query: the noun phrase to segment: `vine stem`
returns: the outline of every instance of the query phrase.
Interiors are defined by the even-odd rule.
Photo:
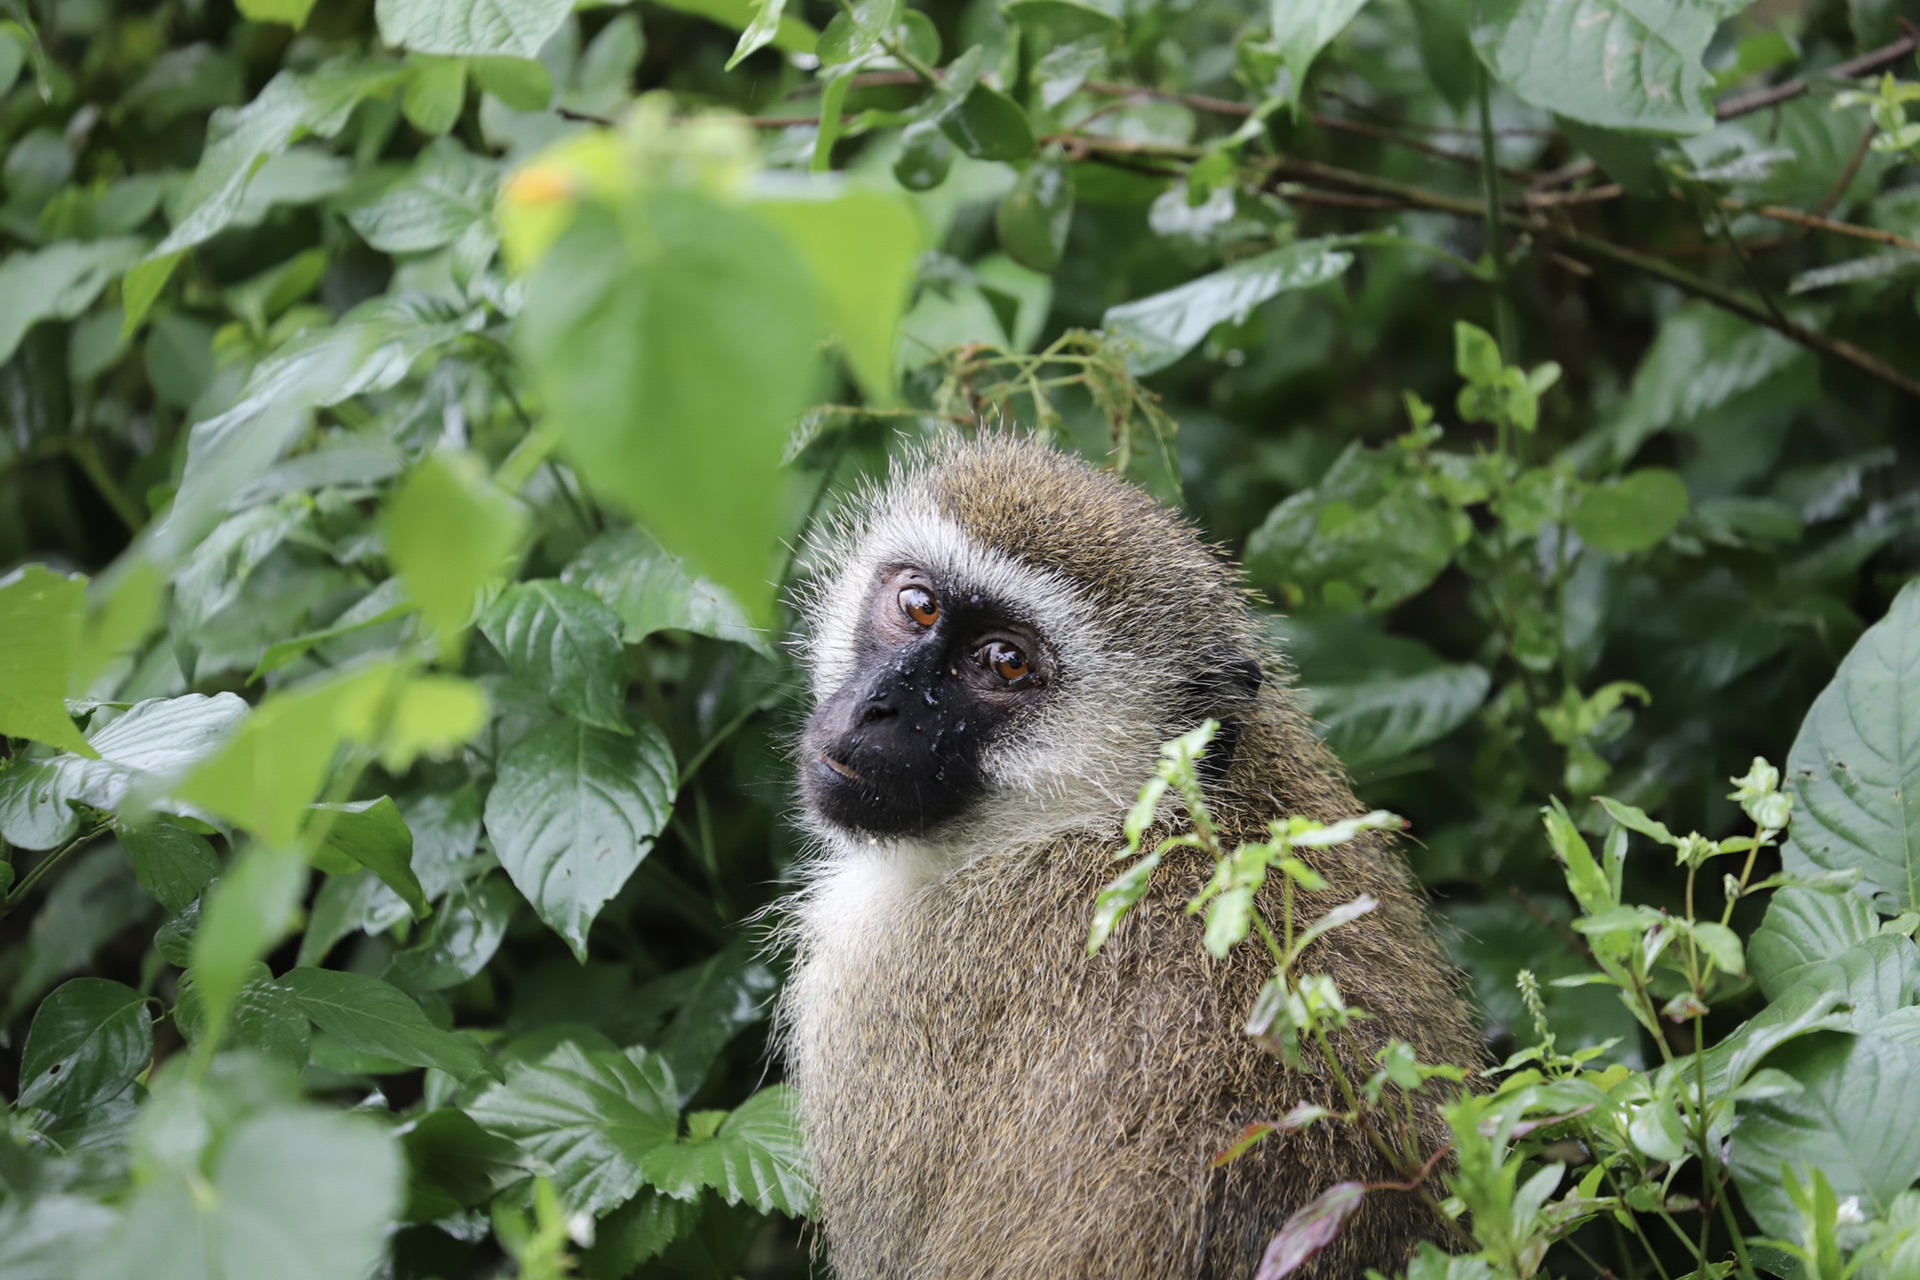
[[[78,850],[90,844],[111,829],[106,823],[79,835],[46,856],[0,901],[0,918],[4,918],[21,904],[37,884]]]
[[[1485,213],[1488,228],[1487,241],[1494,277],[1496,329],[1504,359],[1511,364],[1521,364],[1517,327],[1511,302],[1505,250],[1504,216],[1500,192],[1496,145],[1492,124],[1489,77],[1485,68],[1476,63],[1476,85],[1482,158],[1481,170]]]

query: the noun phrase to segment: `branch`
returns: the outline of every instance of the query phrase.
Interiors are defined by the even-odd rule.
[[[1725,200],[1724,207],[1735,211],[1752,213],[1773,220],[1789,223],[1810,230],[1820,230],[1844,235],[1914,252],[1920,252],[1920,242],[1883,230],[1844,222],[1790,208],[1775,205],[1745,206],[1731,200]]]
[[[1805,94],[1811,87],[1810,81],[1802,77],[1775,86],[1722,100],[1715,108],[1715,119],[1722,122],[1759,111]],[[1827,68],[1822,74],[1831,78],[1856,79],[1886,68],[1920,47],[1920,32],[1910,31],[1889,45]]]

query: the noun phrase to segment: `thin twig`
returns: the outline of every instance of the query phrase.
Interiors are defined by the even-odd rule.
[[[1876,125],[1870,123],[1864,131],[1852,154],[1846,167],[1829,189],[1814,210],[1815,216],[1824,217],[1831,213],[1852,183],[1867,155],[1878,130]]]
[[[1725,207],[1735,211],[1752,213],[1772,220],[1790,223],[1810,231],[1817,230],[1844,235],[1914,252],[1920,252],[1920,242],[1891,232],[1836,220],[1790,208],[1775,205],[1747,206],[1729,200],[1723,202]]]
[[[1884,69],[1920,48],[1920,34],[1910,31],[1899,39],[1885,46],[1823,70],[1821,76],[1836,79],[1856,79]],[[1768,88],[1723,99],[1715,108],[1715,120],[1722,122],[1759,111],[1805,94],[1812,84],[1804,76]]]
[[[27,873],[13,889],[0,900],[0,918],[3,918],[21,905],[38,883],[73,854],[106,834],[111,828],[105,823],[77,836],[64,845],[49,853]]]

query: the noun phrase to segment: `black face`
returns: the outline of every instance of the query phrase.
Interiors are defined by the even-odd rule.
[[[985,788],[980,763],[982,750],[1025,709],[1041,700],[1055,670],[1039,634],[978,595],[946,592],[947,585],[912,567],[898,567],[883,574],[872,595],[850,679],[815,710],[803,735],[802,788],[810,807],[836,825],[884,837],[920,834],[961,813]]]

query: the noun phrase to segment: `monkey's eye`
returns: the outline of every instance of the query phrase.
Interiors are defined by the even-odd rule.
[[[983,646],[977,653],[978,659],[998,676],[1009,683],[1017,682],[1031,673],[1031,666],[1027,657],[1018,647],[1001,640],[994,640]]]
[[[939,616],[939,605],[935,597],[924,588],[916,585],[909,585],[900,591],[898,599],[902,609],[915,623],[924,628],[932,628]]]

